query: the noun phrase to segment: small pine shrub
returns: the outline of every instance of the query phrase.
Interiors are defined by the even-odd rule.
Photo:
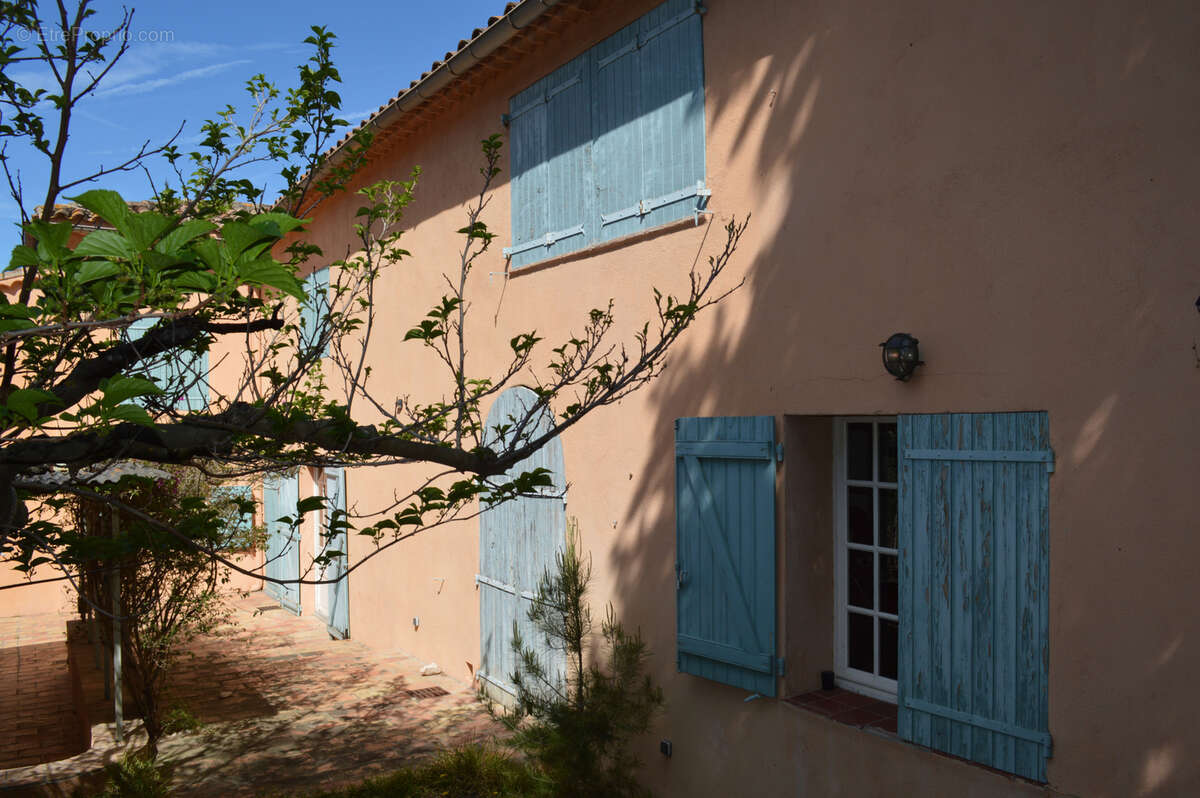
[[[566,683],[559,685],[533,649],[526,646],[515,626],[513,646],[518,658],[517,672],[511,676],[517,692],[517,706],[502,718],[514,735],[511,743],[537,763],[553,784],[553,794],[564,798],[643,796],[649,794],[634,777],[640,761],[629,750],[630,739],[647,731],[654,716],[663,704],[662,692],[644,671],[649,652],[639,632],[626,632],[609,604],[601,629],[605,654],[603,666],[584,663],[584,650],[593,624],[585,596],[591,576],[591,565],[581,557],[577,522],[571,519],[564,551],[556,555],[555,568],[544,573],[527,616],[552,648],[565,652],[567,659]]]

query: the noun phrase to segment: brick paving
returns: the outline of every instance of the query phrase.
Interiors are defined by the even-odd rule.
[[[504,732],[475,699],[472,687],[444,675],[420,677],[421,661],[403,652],[375,652],[352,640],[331,640],[322,623],[282,611],[258,611],[272,602],[260,593],[235,601],[235,624],[197,642],[177,667],[169,702],[185,707],[205,724],[199,731],[170,735],[160,743],[160,762],[169,770],[176,796],[249,796],[326,788],[355,781],[425,759],[445,747],[492,740]],[[111,703],[103,699],[103,685],[85,641],[75,648],[81,667],[83,701],[92,731],[92,749],[66,760],[0,771],[0,795],[69,795],[78,786],[96,786],[103,763],[117,758],[123,748],[114,742]],[[426,688],[440,688],[446,695],[416,698],[409,691],[438,692]],[[129,745],[144,744],[144,737],[135,732]]]
[[[65,617],[56,613],[0,618],[0,768],[9,768],[62,759],[81,752],[87,747],[72,695],[72,683],[68,667]]]

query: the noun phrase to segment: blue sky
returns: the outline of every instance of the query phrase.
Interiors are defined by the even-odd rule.
[[[282,12],[279,5],[251,0],[213,0],[198,3],[158,0],[135,5],[130,48],[96,94],[79,105],[71,126],[71,158],[63,175],[67,180],[126,159],[146,140],[164,141],[186,120],[181,149],[190,150],[198,140],[199,125],[227,104],[245,107],[244,81],[259,72],[281,85],[290,85],[297,65],[308,57],[310,49],[302,43],[312,25],[324,25],[337,35],[334,57],[342,78],[343,117],[355,125],[413,80],[493,15],[502,13],[505,0],[445,0],[438,2],[372,0],[368,2],[292,2]],[[20,169],[28,208],[41,203],[49,164],[43,156],[9,146],[10,163]],[[122,174],[103,179],[102,187],[116,189],[129,200],[146,198],[150,187],[143,174]],[[121,14],[120,4],[99,0],[89,26],[100,31],[115,25]],[[17,242],[17,209],[5,190],[0,200],[0,221],[11,243]],[[48,75],[26,67],[10,73],[28,85],[49,86]],[[156,183],[168,175],[164,163],[158,158],[151,164]],[[267,168],[256,175],[260,183],[276,170]]]

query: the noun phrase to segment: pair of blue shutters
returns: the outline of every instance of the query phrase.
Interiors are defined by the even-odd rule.
[[[209,365],[208,351],[198,353],[172,351],[140,362],[133,373],[152,380],[165,390],[171,391],[186,385],[186,389],[176,403],[176,410],[203,411],[208,405],[209,383],[208,377]],[[130,324],[125,333],[127,340],[136,342],[160,321],[156,318],[142,318]]]
[[[509,105],[513,245],[503,250],[515,268],[690,216],[705,203],[704,88],[700,13],[694,0],[669,0],[514,96]]]
[[[1048,475],[1053,466],[1046,413],[903,415],[899,420],[900,652],[898,690],[898,728],[901,738],[1035,780],[1045,781],[1045,759],[1051,754],[1048,727]],[[774,645],[775,609],[774,442],[772,417],[679,419],[676,424],[678,670],[769,695],[775,695]]]

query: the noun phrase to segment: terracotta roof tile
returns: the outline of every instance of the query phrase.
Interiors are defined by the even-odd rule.
[[[55,204],[50,219],[54,223],[68,222],[75,226],[108,226],[103,219],[89,210],[73,203]],[[140,200],[127,203],[130,210],[136,213],[141,213],[154,210],[156,206],[154,202],[149,200]],[[229,214],[244,210],[252,210],[255,206],[249,203],[235,203]],[[35,208],[35,217],[40,216],[43,207],[39,206]],[[228,214],[223,214],[216,219],[224,218]]]

